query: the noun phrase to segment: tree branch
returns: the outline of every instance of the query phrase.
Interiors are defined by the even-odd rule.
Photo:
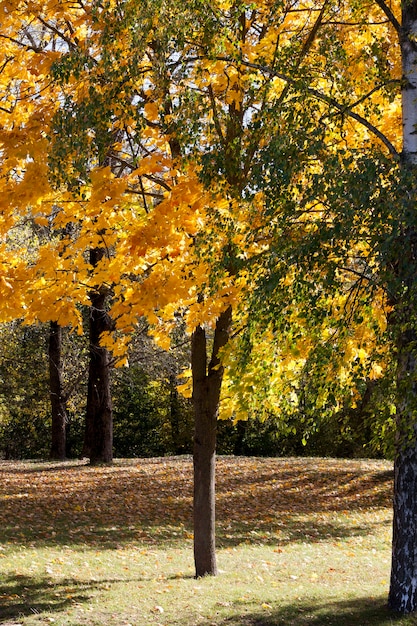
[[[338,102],[334,98],[319,91],[311,87],[306,86],[304,90],[315,98],[329,105],[335,109],[340,113],[353,119],[365,127],[383,143],[391,154],[399,159],[399,154],[393,145],[385,135],[370,122],[359,114],[354,112],[351,108]],[[242,64],[253,69],[260,71],[270,76],[279,78],[291,86],[299,87],[298,81],[282,73],[262,65],[243,60]],[[231,59],[227,57],[219,57],[217,58],[231,63]]]

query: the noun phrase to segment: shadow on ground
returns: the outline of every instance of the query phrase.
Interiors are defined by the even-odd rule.
[[[296,604],[265,605],[261,610],[254,612],[253,607],[241,602],[228,606],[228,612],[234,614],[226,618],[212,616],[204,622],[199,618],[198,623],[202,626],[393,626],[397,624],[404,626],[416,626],[417,616],[399,616],[388,609],[386,603],[386,595],[374,598],[359,598],[343,601],[316,602],[298,599]],[[3,579],[0,585],[0,624],[8,626],[27,616],[34,615],[42,616],[50,614],[55,616],[79,603],[91,600],[95,594],[110,584],[127,581],[113,580],[87,581],[81,582],[73,579],[53,580],[48,577],[13,576]],[[184,624],[189,625],[193,623],[193,616],[183,615]]]
[[[392,626],[397,623],[406,626],[413,626],[417,624],[417,616],[399,616],[388,609],[385,595],[377,598],[362,598],[339,602],[328,602],[324,604],[303,602],[298,602],[296,606],[284,605],[277,608],[273,607],[265,609],[262,613],[244,613],[244,606],[242,612],[220,622],[216,622],[217,626]],[[210,620],[205,626],[214,623]]]
[[[60,612],[79,602],[84,602],[90,599],[96,591],[100,590],[107,581],[93,582],[82,582],[70,579],[56,581],[44,576],[34,577],[22,575],[11,575],[2,579],[0,586],[0,624],[5,624],[28,615]]]

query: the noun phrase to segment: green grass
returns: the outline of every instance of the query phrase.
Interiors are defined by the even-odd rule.
[[[199,626],[366,626],[417,625],[417,616],[397,617],[386,608],[390,565],[392,468],[389,462],[356,460],[306,459],[251,459],[223,457],[218,459],[218,577],[194,580],[192,545],[192,465],[190,457],[118,461],[111,467],[92,468],[79,462],[56,463],[0,462],[0,625],[38,626],[49,624],[60,626]]]

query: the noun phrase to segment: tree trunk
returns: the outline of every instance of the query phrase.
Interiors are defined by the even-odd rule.
[[[416,380],[417,368],[416,358],[414,354],[415,348],[409,344],[404,346],[399,355],[398,372],[398,393],[400,398],[403,393],[403,400],[397,405],[397,445],[394,469],[393,528],[392,551],[392,561],[389,600],[389,606],[393,609],[402,613],[407,613],[415,611],[417,607],[417,459],[416,430],[417,426],[415,416],[416,392],[414,381],[410,390],[410,379]]]
[[[230,306],[226,311],[220,315],[216,324],[211,359],[207,368],[207,340],[205,330],[199,326],[192,335],[191,360],[193,380],[193,399],[195,420],[193,461],[194,465],[194,554],[196,577],[217,574],[217,568],[215,548],[215,460],[217,423],[223,370],[219,358],[219,350],[228,342],[232,313]]]
[[[57,322],[50,322],[48,350],[49,367],[50,395],[52,419],[51,444],[50,455],[50,459],[64,460],[66,457],[66,425],[67,419],[66,404],[63,392],[62,381],[62,329]]]
[[[81,459],[86,458],[90,459],[91,453],[93,436],[93,416],[91,410],[89,409],[88,392],[87,394],[87,404],[85,420],[84,434],[84,438],[82,451],[80,457]],[[90,385],[88,382],[88,390],[90,389]],[[91,366],[91,363],[89,363],[89,371]],[[90,380],[90,376],[89,374],[88,380]]]
[[[91,464],[111,463],[113,458],[113,419],[111,393],[110,366],[110,357],[107,349],[100,346],[100,339],[103,332],[111,330],[112,324],[106,309],[107,289],[102,287],[90,294],[91,304],[89,326],[89,338],[90,344],[86,428],[86,436],[89,436],[88,430],[90,426],[90,440],[86,442],[90,448],[89,455]],[[90,261],[94,268],[104,253],[101,249],[90,250]]]
[[[237,433],[235,442],[234,447],[233,454],[236,456],[244,455],[246,450],[245,449],[245,445],[244,441],[248,425],[248,420],[241,420],[237,422],[236,429]]]
[[[394,331],[397,335],[398,358],[397,363],[397,413],[396,454],[394,470],[393,525],[392,562],[389,598],[389,606],[402,614],[417,611],[417,424],[416,420],[417,398],[417,367],[416,354],[417,340],[415,310],[417,255],[417,233],[413,224],[406,224],[400,241],[397,246],[395,264],[398,296],[393,315]],[[402,103],[403,131],[403,167],[413,170],[417,166],[417,48],[415,43],[417,35],[417,0],[402,0],[402,28],[400,38],[403,74]]]
[[[174,452],[176,454],[180,454],[183,452],[180,440],[180,411],[181,409],[179,401],[179,394],[177,388],[177,378],[174,374],[170,374],[169,379],[169,415],[171,430],[171,435]]]
[[[402,0],[402,29],[400,39],[403,77],[402,96],[403,149],[403,156],[407,165],[417,165],[417,136],[416,132],[417,118],[417,49],[416,45],[417,29],[417,0]]]

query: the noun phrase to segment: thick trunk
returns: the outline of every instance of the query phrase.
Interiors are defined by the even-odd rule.
[[[394,312],[392,317],[398,345],[397,378],[397,437],[394,477],[392,561],[389,600],[389,606],[402,614],[417,611],[417,389],[417,363],[416,358],[417,336],[415,328],[415,305],[417,257],[417,236],[415,224],[409,223],[404,226],[402,238],[397,247],[397,257],[394,263],[396,280],[398,285]],[[402,16],[401,45],[403,78],[402,101],[403,137],[403,167],[413,170],[417,164],[417,48],[415,43],[417,34],[417,0],[402,0]]]
[[[217,413],[209,405],[208,398],[210,394],[209,385],[206,369],[207,354],[206,349],[206,336],[203,328],[198,327],[193,334],[192,343],[193,399],[195,416],[193,457],[194,471],[194,553],[196,576],[217,575],[217,569],[215,549],[215,462]]]
[[[223,372],[219,358],[219,350],[228,342],[231,319],[231,308],[229,307],[219,318],[217,322],[214,337],[211,360],[207,368],[207,343],[205,330],[199,326],[195,331],[192,338],[192,350],[193,398],[195,421],[193,462],[194,460],[194,553],[196,576],[217,575],[217,568],[215,548],[215,462],[217,421]]]
[[[63,392],[62,381],[62,329],[57,322],[50,322],[48,350],[49,366],[50,396],[52,419],[51,443],[50,456],[52,459],[63,460],[66,458],[66,425],[67,419],[66,404]]]
[[[91,304],[89,325],[90,341],[89,368],[87,402],[86,437],[91,437],[87,442],[89,449],[90,464],[111,463],[113,458],[113,423],[110,370],[110,357],[108,352],[105,348],[100,346],[100,340],[102,333],[111,329],[111,321],[106,311],[107,289],[99,289],[90,295]],[[102,250],[91,250],[90,257],[92,265],[96,266],[102,255]]]

